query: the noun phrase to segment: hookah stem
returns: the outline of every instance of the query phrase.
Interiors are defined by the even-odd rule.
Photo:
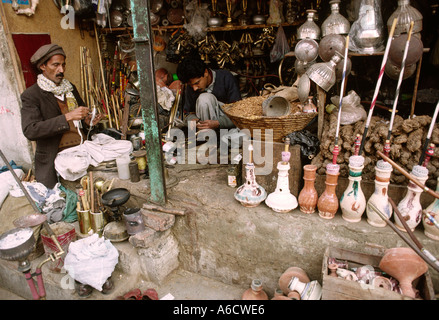
[[[423,212],[427,217],[434,225],[435,227],[439,229],[439,224],[432,215],[427,212],[428,211],[423,211]]]
[[[435,124],[439,109],[439,101],[436,106],[434,114],[430,125],[429,129],[424,146],[420,158],[418,165],[422,165],[422,162],[423,164],[425,154],[429,144],[433,129],[434,129]]]
[[[420,250],[425,253],[426,256],[429,257],[432,262],[438,267],[439,267],[439,261],[426,249],[423,246],[413,233],[409,226],[407,224],[402,215],[399,211],[396,205],[393,200],[389,197],[388,199],[390,204],[391,204],[395,212],[405,229],[412,240],[419,249]]]
[[[338,152],[338,143],[339,133],[341,118],[342,103],[343,99],[345,83],[346,76],[347,62],[348,56],[349,40],[349,36],[350,35],[346,36],[346,40],[344,58],[343,71],[342,76],[342,80],[340,92],[339,109],[338,108],[337,124],[335,140],[334,145],[335,143],[335,147],[337,147],[336,151],[333,156],[333,164],[335,164],[337,159]]]
[[[394,162],[388,157],[380,151],[377,151],[377,154],[383,158],[386,162],[388,162],[395,168],[400,172],[407,178],[410,180],[422,189],[434,197],[439,199],[439,194],[429,188],[421,183],[415,178],[405,170]]]
[[[414,244],[413,241],[404,235],[402,231],[397,228],[374,204],[368,202],[368,205],[393,229],[409,246],[426,262],[434,269],[438,272],[439,272],[439,268],[436,264],[431,261],[429,257]]]
[[[398,99],[400,94],[400,89],[403,78],[408,51],[414,24],[414,21],[411,21],[408,33],[407,41],[406,42],[402,60],[400,70],[397,86],[396,88],[392,111],[387,138],[387,140],[390,140],[391,135],[393,127],[394,120],[396,112],[396,107],[398,103]]]
[[[361,155],[363,150],[365,139],[366,139],[369,126],[377,98],[382,80],[388,55],[394,32],[398,18],[395,18],[392,25],[387,42],[385,50],[383,57],[380,71],[377,83],[375,89],[373,97],[366,122],[360,147],[359,151],[359,155]]]

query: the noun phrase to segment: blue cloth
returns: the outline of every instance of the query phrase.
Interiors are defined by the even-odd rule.
[[[14,170],[17,169],[22,169],[22,166],[17,166],[15,162],[12,159],[9,163]],[[0,173],[2,173],[10,170],[9,169],[7,166],[4,166],[0,168]]]

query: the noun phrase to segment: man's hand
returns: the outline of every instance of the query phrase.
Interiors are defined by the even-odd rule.
[[[79,107],[74,109],[74,110],[67,113],[65,115],[67,121],[76,120],[82,120],[86,118],[90,111],[89,108],[82,106]]]
[[[92,115],[90,114],[88,114],[84,120],[87,125],[90,126],[95,126],[103,117],[104,116],[100,113],[97,113],[95,116],[94,120],[93,118],[93,123],[89,123],[91,122]]]
[[[209,129],[215,130],[215,129],[219,128],[219,124],[220,125],[218,120],[203,120],[205,121],[201,121],[197,122],[197,128],[198,130]]]

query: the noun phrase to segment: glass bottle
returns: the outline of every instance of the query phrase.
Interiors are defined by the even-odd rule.
[[[367,202],[366,209],[367,218],[367,222],[373,226],[378,227],[384,227],[388,224],[381,217],[370,205],[371,204],[390,220],[393,213],[393,209],[391,205],[388,200],[388,186],[390,182],[390,177],[393,170],[392,165],[382,160],[379,160],[375,167],[376,176],[375,181],[375,190]]]
[[[422,220],[424,228],[424,234],[431,239],[439,241],[439,227],[438,223],[439,215],[439,199],[435,197],[435,200],[424,210],[424,214]],[[439,176],[437,182],[436,192],[439,193]],[[432,220],[428,217],[431,216]]]
[[[312,9],[308,9],[310,10],[306,10],[307,16],[307,21],[300,26],[297,30],[297,39],[299,40],[309,38],[315,40],[319,40],[321,35],[321,31],[318,25],[314,22],[314,18],[317,11]]]
[[[339,169],[339,165],[330,163],[326,167],[326,180],[325,182],[326,186],[324,191],[318,200],[317,205],[320,217],[326,219],[333,219],[339,207],[339,201],[336,194],[336,187],[338,183]]]
[[[421,13],[417,9],[410,5],[410,0],[398,0],[398,6],[396,10],[392,13],[387,21],[387,26],[390,33],[394,18],[398,18],[394,33],[394,37],[396,37],[403,33],[407,33],[412,20],[414,23],[413,29],[412,31],[413,35],[419,34],[423,28],[423,17]]]
[[[418,186],[410,180],[407,187],[407,192],[403,199],[399,203],[397,207],[409,228],[410,228],[412,232],[421,221],[422,217],[422,206],[420,202],[420,196],[423,190],[423,189]],[[412,170],[411,174],[421,183],[424,184],[428,178],[428,169],[425,167],[419,165],[415,165]],[[399,218],[396,214],[395,217],[395,223],[396,227],[402,231],[406,231]]]
[[[242,296],[242,300],[268,300],[268,297],[266,293],[263,289],[261,280],[255,279],[252,282],[251,287],[244,292]]]
[[[324,21],[321,26],[322,36],[323,37],[330,34],[340,34],[344,35],[349,33],[350,28],[350,24],[348,20],[343,16],[339,12],[339,8],[340,0],[332,0],[328,3],[330,3],[331,10],[331,14]]]
[[[362,173],[364,161],[364,157],[356,155],[358,156],[351,156],[349,159],[349,182],[348,186],[341,197],[340,202],[340,206],[342,213],[342,218],[349,222],[359,222],[365,210],[366,206],[366,200],[363,192],[361,187]]]

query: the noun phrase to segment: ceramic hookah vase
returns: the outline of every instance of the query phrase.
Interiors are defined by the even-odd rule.
[[[435,197],[435,200],[424,210],[424,214],[422,220],[424,228],[424,234],[431,239],[439,241],[439,226],[438,222],[439,214],[439,199]],[[439,192],[439,176],[437,182],[436,192]]]
[[[289,151],[290,139],[286,137],[285,142],[285,151],[282,152],[282,161],[278,161],[277,168],[279,170],[277,184],[276,188],[274,192],[268,195],[265,201],[268,207],[277,212],[288,212],[296,208],[298,204],[295,196],[290,193],[289,186],[289,181],[288,174],[290,167],[289,161],[291,155]]]
[[[402,216],[412,232],[421,221],[422,217],[422,207],[420,201],[420,196],[423,190],[418,186],[410,180],[407,187],[407,192],[405,196],[399,203],[397,207]],[[415,165],[413,168],[411,173],[420,183],[424,184],[428,178],[428,170],[425,166]],[[398,216],[395,215],[395,223],[396,227],[402,231],[406,231],[400,220]]]
[[[252,282],[251,287],[244,292],[242,296],[242,300],[268,300],[268,297],[266,293],[263,289],[261,280],[255,279]]]
[[[349,222],[359,222],[366,208],[366,200],[363,192],[361,187],[361,183],[362,177],[361,178],[362,171],[364,167],[364,157],[356,155],[349,157],[349,183],[340,200],[340,206],[342,213],[342,218]]]
[[[319,217],[326,219],[333,219],[339,207],[339,201],[336,194],[336,187],[338,183],[339,169],[339,164],[328,163],[326,167],[326,180],[325,182],[326,186],[324,191],[319,198],[317,203],[317,207],[319,212]]]
[[[304,173],[303,180],[304,178],[304,186],[299,194],[298,199],[299,208],[301,212],[309,214],[314,213],[316,209],[318,198],[318,194],[315,188],[316,173],[317,167],[314,165],[310,164],[303,167]]]
[[[290,291],[298,291],[301,297],[301,300],[320,300],[322,295],[322,288],[318,281],[314,280],[310,282],[306,283],[300,281],[298,277],[293,277],[290,282],[288,287]]]
[[[369,199],[366,206],[367,222],[373,226],[378,227],[385,227],[387,224],[375,210],[373,207],[377,209],[389,219],[390,219],[393,213],[393,209],[391,205],[388,200],[388,186],[390,182],[390,177],[393,170],[392,165],[387,162],[383,160],[379,160],[375,167],[376,176],[375,181],[375,188],[374,192]]]
[[[259,205],[267,196],[265,189],[256,182],[255,167],[252,161],[252,155],[253,147],[250,143],[249,148],[249,161],[246,165],[246,179],[245,183],[238,188],[235,192],[234,196],[236,200],[240,202],[243,206],[248,207],[255,207]]]

